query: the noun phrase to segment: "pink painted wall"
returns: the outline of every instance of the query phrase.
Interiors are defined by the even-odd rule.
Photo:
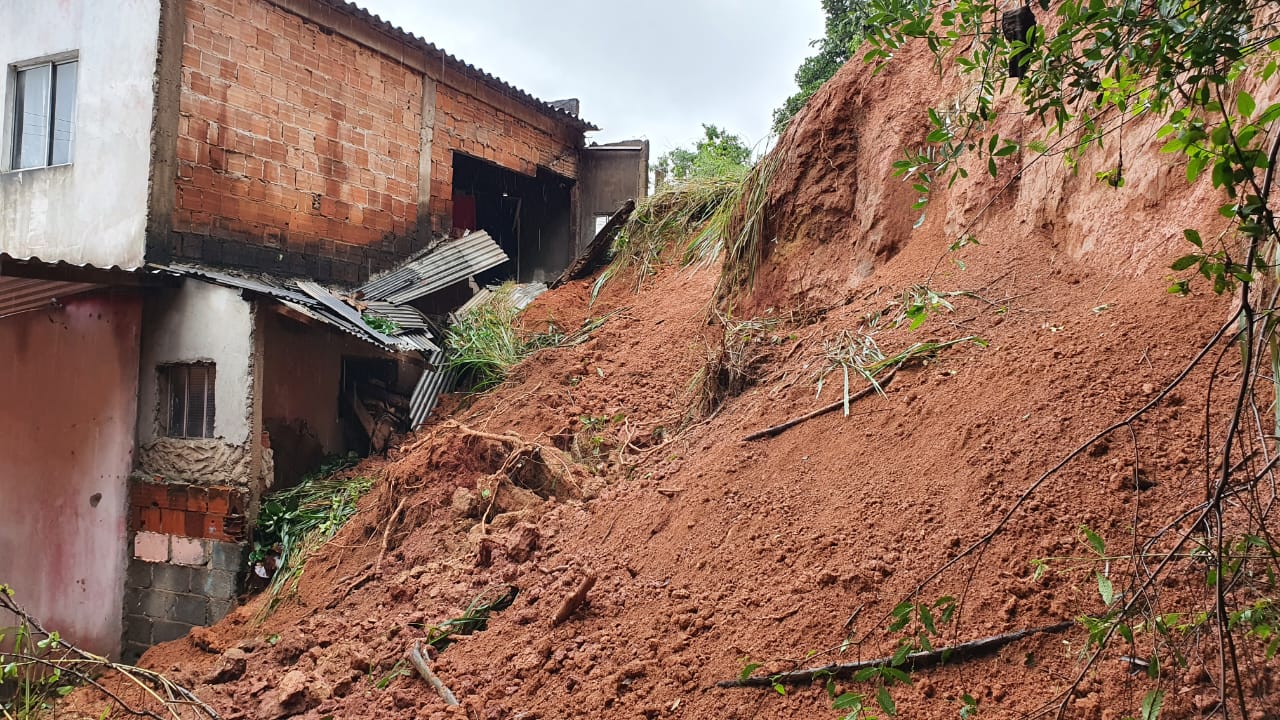
[[[17,600],[52,630],[57,630],[69,641],[96,652],[117,655],[120,646],[124,578],[127,550],[127,479],[133,464],[141,313],[141,300],[134,291],[113,289],[67,298],[63,309],[38,310],[0,319],[0,582],[13,586]]]

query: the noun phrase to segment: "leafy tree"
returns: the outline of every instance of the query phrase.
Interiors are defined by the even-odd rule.
[[[805,60],[795,74],[798,91],[786,99],[781,107],[773,111],[773,130],[780,134],[813,94],[849,60],[879,17],[884,14],[884,9],[867,0],[821,0],[826,16],[824,37],[810,44],[818,51]],[[928,0],[893,0],[889,4],[895,8],[894,18],[907,9],[919,10]]]
[[[737,135],[731,134],[715,125],[703,124],[704,137],[697,142],[692,150],[681,147],[672,150],[658,158],[656,172],[668,181],[681,181],[698,178],[741,178],[750,167],[751,151]]]

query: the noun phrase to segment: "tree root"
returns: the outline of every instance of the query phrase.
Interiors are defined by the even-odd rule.
[[[744,437],[742,441],[752,441],[772,437],[806,421],[843,408],[847,402],[843,398],[829,405],[817,409],[806,414],[771,427],[754,432]],[[868,386],[850,395],[847,401],[850,403],[877,391],[877,387],[872,385]],[[887,387],[895,377],[898,368],[894,367],[884,378],[877,381],[880,389]]]
[[[573,473],[573,464],[563,452],[556,448],[538,443],[526,441],[514,434],[499,434],[476,430],[456,421],[446,421],[442,426],[456,429],[464,435],[494,442],[505,447],[507,456],[498,471],[493,474],[495,478],[508,480],[516,486],[526,488],[544,497],[552,495],[568,497],[581,497],[582,490]]]
[[[588,573],[574,592],[563,601],[552,621],[552,626],[558,626],[567,620],[586,601],[587,595],[596,582],[596,577],[594,573]]]
[[[406,652],[406,657],[425,681],[431,686],[448,706],[458,706],[460,703],[452,692],[431,669],[426,658],[422,652],[421,641],[415,641]]]
[[[988,654],[1022,638],[1041,633],[1056,633],[1070,628],[1074,623],[1069,620],[1052,625],[1030,628],[967,642],[927,652],[921,652],[908,655],[904,664],[917,669],[973,658]],[[727,688],[746,687],[771,687],[776,684],[793,685],[808,683],[819,677],[846,678],[865,668],[893,666],[893,657],[843,664],[836,664],[761,676],[753,676],[718,682],[715,687]]]

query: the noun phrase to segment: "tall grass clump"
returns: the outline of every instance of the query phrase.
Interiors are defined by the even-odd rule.
[[[523,339],[515,326],[515,321],[519,311],[510,300],[510,288],[505,286],[493,294],[491,298],[460,317],[447,329],[445,339],[449,355],[448,365],[470,384],[473,392],[483,392],[502,383],[511,367],[520,362],[529,352],[528,343]]]
[[[713,262],[723,256],[726,260],[716,295],[722,298],[731,289],[750,285],[762,254],[767,224],[768,188],[781,161],[781,154],[774,151],[749,168],[744,166],[718,176],[697,176],[662,186],[655,194],[640,202],[614,242],[614,260],[596,281],[592,293],[593,300],[611,279],[629,268],[635,268],[637,292],[668,249],[682,242],[681,263],[686,266],[699,262]]]
[[[613,261],[597,280],[592,293],[593,299],[614,276],[635,267],[635,287],[637,291],[658,264],[665,250],[687,239],[691,234],[700,233],[721,208],[736,192],[746,170],[715,176],[698,176],[662,185],[654,194],[639,201],[635,210],[619,232],[613,244]]]
[[[448,366],[458,372],[463,382],[468,383],[474,393],[484,392],[502,383],[512,368],[535,351],[546,348],[574,346],[586,341],[592,332],[625,307],[595,318],[587,318],[576,331],[565,333],[551,324],[544,333],[522,333],[515,323],[520,311],[510,301],[512,286],[508,284],[494,292],[492,296],[454,321],[445,335]]]

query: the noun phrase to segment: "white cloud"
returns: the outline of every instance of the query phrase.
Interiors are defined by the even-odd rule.
[[[655,0],[645,3],[588,2],[584,0],[472,0],[465,2],[434,0],[358,0],[368,10],[544,100],[579,97],[583,117],[604,129],[590,138],[602,142],[646,136],[653,144],[655,156],[676,146],[689,144],[701,134],[700,123],[719,124],[754,144],[767,138],[772,112],[794,89],[793,73],[810,51],[809,42],[823,34],[823,16],[818,0],[791,3],[774,0]]]

